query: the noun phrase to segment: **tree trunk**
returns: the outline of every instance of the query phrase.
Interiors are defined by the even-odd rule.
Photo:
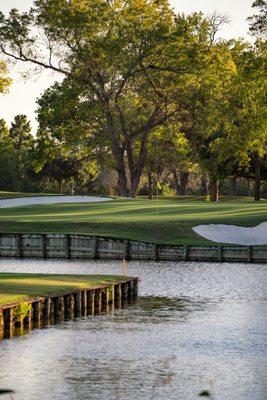
[[[185,171],[181,171],[183,172],[180,172],[180,195],[183,195],[183,197],[186,193],[186,189],[188,184],[189,178],[189,172]]]
[[[260,197],[261,179],[261,160],[259,156],[256,157],[255,166],[255,178],[254,195],[254,200],[256,201],[260,201]]]
[[[153,180],[152,175],[150,171],[147,172],[148,184],[148,198],[152,200],[153,198]]]
[[[208,182],[206,174],[203,174],[201,178],[201,195],[203,196],[207,196],[208,194]]]
[[[122,169],[117,169],[118,175],[118,185],[119,195],[124,197],[128,197],[129,191],[128,193],[127,182],[126,175],[124,170]]]
[[[172,169],[173,179],[174,186],[176,193],[176,195],[179,195],[180,191],[180,188],[179,181],[177,173],[175,169]]]
[[[58,188],[59,194],[63,194],[63,180],[59,180],[58,183]]]
[[[251,183],[250,178],[247,178],[246,181],[246,185],[247,195],[249,198],[252,194],[251,189]]]
[[[134,198],[136,197],[136,193],[140,182],[141,175],[137,174],[132,184],[131,185],[129,192],[129,197]]]
[[[126,150],[129,162],[130,177],[131,187],[130,185],[129,196],[133,199],[136,195],[144,167],[145,165],[147,153],[147,144],[148,132],[145,132],[142,137],[140,149],[136,163],[135,162],[134,164],[132,143],[128,141],[127,143]]]
[[[237,196],[237,177],[235,174],[231,179],[231,192],[232,196]]]
[[[210,187],[211,201],[214,202],[218,202],[219,200],[219,181],[216,177],[212,177],[210,181]]]
[[[107,103],[106,112],[106,116],[111,143],[112,152],[116,162],[116,168],[118,175],[118,185],[119,195],[127,197],[129,193],[127,185],[126,168],[124,157],[124,149],[119,140],[114,127],[112,116],[109,109]]]

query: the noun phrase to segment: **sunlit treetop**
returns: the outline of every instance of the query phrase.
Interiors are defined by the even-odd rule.
[[[6,93],[12,81],[11,80],[8,76],[8,71],[6,65],[3,61],[0,60],[0,93]]]

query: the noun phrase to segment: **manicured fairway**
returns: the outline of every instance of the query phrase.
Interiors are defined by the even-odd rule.
[[[119,199],[104,203],[98,203],[39,205],[23,207],[0,209],[0,232],[32,232],[55,233],[76,233],[93,234],[114,237],[174,244],[206,244],[211,242],[202,238],[192,231],[192,227],[199,224],[219,223],[252,226],[267,220],[267,201],[263,200],[257,203],[245,198],[239,199],[224,200],[217,204],[198,199],[184,198],[149,200],[140,198],[135,200],[125,200]]]
[[[56,294],[58,294],[76,289],[88,288],[125,279],[125,277],[117,276],[93,275],[59,275],[27,274],[5,273],[0,273],[0,305],[24,300],[35,297]]]

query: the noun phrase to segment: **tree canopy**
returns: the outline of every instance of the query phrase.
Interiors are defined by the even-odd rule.
[[[264,40],[266,12],[266,1],[256,0],[252,6],[259,10],[259,14],[250,18],[252,32],[257,33],[258,41],[253,45],[234,40],[230,41],[219,40],[216,35],[225,18],[215,14],[207,18],[201,13],[175,14],[167,0],[79,0],[71,2],[67,0],[35,0],[30,12],[20,13],[14,8],[7,17],[0,13],[0,52],[11,59],[58,72],[63,76],[63,80],[48,88],[38,100],[38,118],[39,126],[35,146],[38,155],[33,162],[38,173],[44,168],[52,175],[60,177],[59,166],[65,170],[86,160],[92,160],[92,169],[97,162],[108,164],[117,171],[119,195],[135,197],[143,174],[158,174],[158,160],[171,170],[178,186],[176,167],[181,162],[189,168],[198,163],[213,183],[215,200],[219,178],[232,174],[233,168],[248,169],[254,156],[263,158],[266,152],[266,44]],[[76,176],[73,170],[67,176]],[[12,126],[10,135],[16,131]]]

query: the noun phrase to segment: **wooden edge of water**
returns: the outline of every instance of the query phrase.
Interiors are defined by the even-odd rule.
[[[123,277],[123,279],[99,285],[67,291],[51,295],[32,298],[27,300],[13,303],[5,304],[0,307],[0,340],[13,338],[16,334],[22,335],[26,330],[39,329],[55,324],[60,323],[82,317],[98,315],[104,311],[113,313],[115,308],[122,308],[127,304],[133,304],[138,295],[138,286],[139,278],[127,277]]]
[[[40,296],[22,299],[20,301],[9,303],[4,304],[0,304],[0,311],[3,310],[16,307],[20,305],[23,301],[23,303],[31,304],[39,301],[43,301],[47,299],[51,299],[55,297],[63,296],[78,293],[82,291],[88,291],[98,289],[103,289],[120,284],[127,283],[133,281],[137,281],[137,282],[141,279],[137,277],[123,277],[123,279],[99,285],[95,285],[87,287],[79,288],[69,291],[65,292],[65,291],[55,293],[43,296]]]

